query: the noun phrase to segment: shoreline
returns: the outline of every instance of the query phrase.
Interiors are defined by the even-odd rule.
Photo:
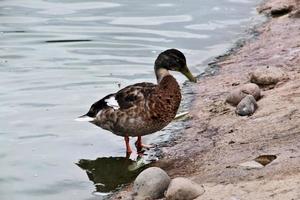
[[[234,193],[240,199],[261,199],[265,198],[280,199],[286,199],[291,196],[296,199],[300,197],[299,181],[300,177],[300,148],[297,142],[300,138],[300,60],[299,56],[300,50],[300,38],[297,34],[300,27],[297,11],[299,7],[289,0],[279,2],[275,0],[270,0],[261,4],[257,10],[267,15],[271,15],[272,10],[278,10],[293,7],[293,9],[281,16],[271,17],[257,29],[259,35],[253,40],[248,41],[239,49],[215,63],[220,67],[216,75],[203,77],[197,85],[197,94],[191,110],[193,118],[191,128],[186,130],[177,145],[165,150],[161,166],[172,177],[182,176],[187,177],[204,186],[206,192],[198,199],[231,199]],[[275,66],[284,70],[289,75],[289,80],[280,83],[273,89],[263,91],[263,98],[258,101],[258,109],[251,117],[239,117],[234,112],[234,107],[224,103],[227,95],[237,86],[249,82],[249,73],[258,68],[265,65]],[[240,168],[239,164],[253,159],[262,154],[271,154],[277,155],[277,159],[261,170],[247,170]]]
[[[201,77],[194,89],[196,93],[190,111],[191,119],[190,124],[182,133],[173,146],[161,147],[163,158],[153,165],[164,169],[171,178],[181,176],[186,177],[203,186],[205,193],[197,198],[198,200],[213,199],[300,199],[300,61],[300,1],[294,0],[268,0],[261,3],[257,9],[259,13],[268,16],[268,20],[254,30],[258,33],[254,39],[247,40],[237,51],[230,52],[214,63],[218,68],[215,74]],[[249,74],[255,70],[266,65],[278,68],[285,72],[288,78],[278,83],[272,88],[262,88],[262,97],[257,103],[259,108],[252,116],[242,117],[235,114],[235,107],[225,103],[226,96],[238,86],[249,82]],[[276,155],[276,159],[268,165],[260,169],[244,169],[240,164],[254,159],[261,155]],[[112,197],[112,199],[127,199],[130,186]]]

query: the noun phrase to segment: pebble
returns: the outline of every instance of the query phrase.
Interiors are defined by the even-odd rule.
[[[256,100],[259,100],[261,96],[261,91],[258,85],[257,85],[253,83],[247,83],[249,84],[245,84],[237,88],[231,92],[230,93],[227,97],[226,100],[226,102],[234,106],[238,105],[243,98],[249,94],[253,96]]]
[[[244,167],[246,169],[260,169],[264,167],[263,165],[255,161],[249,161],[239,164],[239,166]]]
[[[190,180],[186,178],[180,177],[176,178],[174,178],[171,182],[166,193],[166,200],[192,200],[196,198],[204,193],[204,191],[203,187]]]
[[[247,95],[247,96],[243,98],[237,106],[236,109],[236,114],[240,115],[241,116],[249,116],[253,114],[257,108],[258,106],[255,99],[252,95]]]
[[[284,71],[277,67],[265,66],[264,67],[260,67],[252,72],[250,74],[250,80],[252,83],[256,83],[258,85],[266,86],[271,85],[275,85],[279,82],[284,80],[288,77],[287,76]]]
[[[157,167],[150,167],[145,170],[138,175],[134,182],[133,189],[134,195],[134,199],[136,200],[149,199],[157,199],[163,197],[164,192],[166,191],[169,185],[171,180],[170,178],[165,171]]]

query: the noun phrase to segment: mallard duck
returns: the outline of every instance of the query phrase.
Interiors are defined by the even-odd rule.
[[[196,82],[196,78],[191,73],[187,66],[184,54],[178,50],[174,49],[169,49],[159,54],[155,62],[154,70],[157,80],[157,84],[143,82],[128,86],[115,93],[106,96],[92,105],[87,113],[76,120],[81,121],[88,121],[119,136],[124,137],[126,146],[126,152],[130,154],[132,151],[129,142],[129,137],[137,137],[137,140],[135,145],[139,153],[145,145],[142,144],[141,137],[158,131],[168,125],[175,117],[181,101],[181,94],[179,85],[175,78],[168,71],[177,71],[183,73],[191,82]]]

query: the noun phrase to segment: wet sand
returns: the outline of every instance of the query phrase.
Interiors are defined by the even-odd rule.
[[[300,0],[270,0],[261,4],[257,10],[262,14],[269,16],[268,20],[255,30],[253,38],[242,44],[240,48],[228,55],[219,58],[215,63],[211,63],[209,70],[199,81],[196,87],[196,96],[191,109],[191,124],[173,146],[162,148],[163,158],[156,165],[164,169],[172,178],[180,176],[187,177],[202,185],[206,192],[196,199],[300,199],[300,67],[300,38],[299,34],[300,26]],[[280,82],[271,89],[264,89],[262,93],[263,97],[258,102],[258,109],[251,117],[243,117],[235,115],[235,108],[224,102],[228,93],[238,86],[249,82],[249,73],[262,66],[272,66],[280,68],[288,75],[288,79]],[[278,157],[272,162],[261,169],[247,169],[238,165],[244,162],[252,160],[261,155],[275,155]],[[124,191],[112,198],[124,199],[127,193]]]

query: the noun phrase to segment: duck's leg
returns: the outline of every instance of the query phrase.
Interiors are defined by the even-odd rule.
[[[138,136],[138,138],[136,142],[135,141],[135,145],[136,147],[138,152],[141,152],[143,148],[144,148],[148,149],[152,147],[153,146],[149,145],[142,144],[141,136]]]
[[[126,136],[124,138],[126,146],[126,153],[130,155],[132,152],[129,142],[129,138],[130,137]]]

